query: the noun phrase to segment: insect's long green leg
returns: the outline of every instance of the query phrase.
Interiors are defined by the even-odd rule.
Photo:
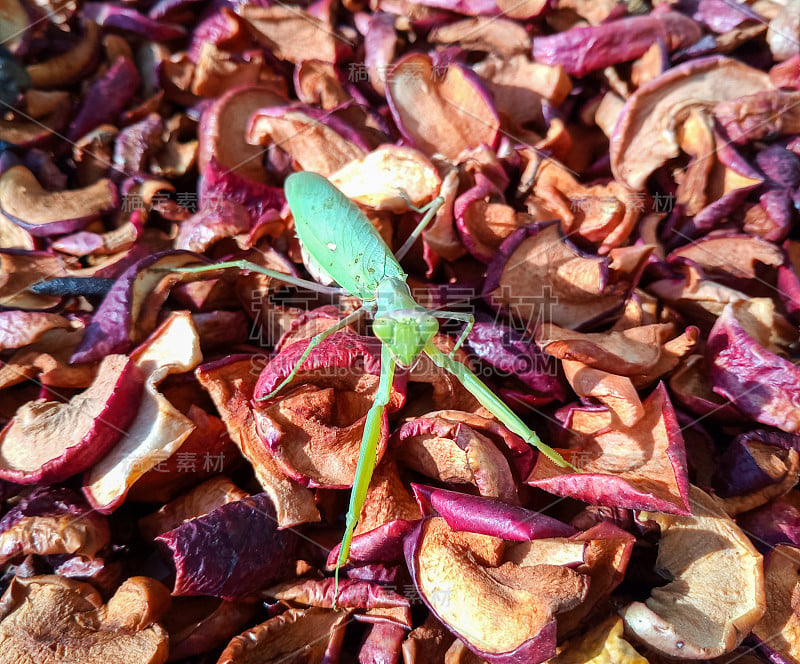
[[[548,458],[561,467],[566,467],[579,472],[573,465],[568,462],[557,452],[543,443],[539,437],[498,397],[474,374],[464,365],[450,358],[436,347],[433,343],[429,342],[425,347],[424,351],[436,365],[455,375],[459,381],[480,403],[484,407],[499,419],[507,428],[521,437],[528,443],[535,447]]]
[[[235,260],[193,267],[171,268],[162,271],[182,273],[200,273],[222,269],[235,268],[258,273],[287,284],[304,288],[324,294],[337,295],[346,292],[338,287],[331,287],[266,268],[245,260]]]
[[[415,242],[432,220],[445,201],[443,197],[439,196],[422,208],[412,208],[421,213],[425,210],[425,215],[414,230],[401,247],[395,254],[396,259],[399,261],[407,254]]]
[[[387,346],[383,344],[381,352],[381,371],[379,385],[373,403],[368,412],[348,508],[345,531],[341,544],[335,570],[335,583],[334,608],[338,597],[339,570],[347,561],[353,534],[366,498],[367,491],[376,465],[377,448],[381,433],[383,415],[390,398],[395,369],[395,362]]]
[[[259,401],[267,400],[273,397],[292,381],[314,348],[330,336],[342,329],[359,318],[364,312],[364,307],[358,309],[354,312],[346,316],[329,328],[311,338],[308,345],[294,366],[291,372],[285,377],[283,381],[268,394],[257,399]]]
[[[475,323],[475,319],[474,314],[462,312],[451,312],[443,310],[437,310],[431,313],[436,317],[440,317],[465,321],[467,324],[458,339],[455,345],[448,355],[451,359],[454,358],[455,354],[465,341],[472,329]]]

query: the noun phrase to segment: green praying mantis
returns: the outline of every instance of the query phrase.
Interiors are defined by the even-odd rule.
[[[452,374],[480,403],[509,429],[561,467],[573,467],[544,442],[466,366],[454,359],[453,355],[466,339],[475,321],[471,314],[426,309],[413,299],[405,273],[399,262],[408,251],[445,201],[439,196],[423,209],[411,208],[425,215],[395,256],[361,209],[325,178],[312,172],[296,172],[285,181],[285,194],[295,222],[296,233],[314,267],[342,288],[326,286],[268,269],[246,261],[231,261],[198,267],[179,268],[180,273],[233,268],[261,273],[281,282],[325,293],[348,293],[361,299],[362,306],[326,330],[314,336],[290,373],[265,399],[273,398],[292,380],[316,346],[363,315],[372,316],[372,331],[381,342],[381,372],[375,397],[367,415],[351,493],[345,528],[335,569],[334,606],[338,595],[339,570],[348,560],[350,546],[376,464],[383,414],[388,404],[396,367],[410,368],[423,353],[438,366]],[[438,318],[464,320],[466,325],[450,354],[444,353],[432,342],[439,329]]]

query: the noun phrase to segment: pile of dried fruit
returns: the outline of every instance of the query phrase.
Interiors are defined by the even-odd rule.
[[[569,0],[347,0],[306,5],[230,0],[3,0],[0,24],[0,421],[0,663],[73,661],[94,664],[340,662],[642,663],[681,660],[800,663],[800,370],[795,364],[800,336],[800,6],[796,0],[683,0],[657,3]],[[366,326],[337,333],[317,348],[286,390],[259,402],[287,375],[311,338],[353,309],[353,298],[330,299],[233,270],[190,275],[169,270],[200,262],[242,258],[291,275],[309,276],[281,187],[288,173],[318,171],[360,204],[392,248],[400,247],[419,219],[412,209],[442,194],[446,203],[404,263],[416,298],[425,306],[475,312],[478,321],[458,357],[582,472],[559,468],[486,414],[454,379],[425,360],[396,376],[376,467],[334,610],[332,574],[366,414],[378,385],[380,345]],[[450,350],[459,327],[450,327],[436,344]]]

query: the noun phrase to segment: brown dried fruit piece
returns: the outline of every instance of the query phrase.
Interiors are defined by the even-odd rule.
[[[621,617],[613,616],[584,634],[565,644],[564,650],[551,660],[550,664],[648,664],[648,660],[641,656],[623,637],[623,623]]]
[[[479,147],[482,143],[491,146],[495,143],[500,125],[495,109],[469,69],[454,63],[447,66],[443,76],[436,70],[430,57],[426,54],[410,54],[396,63],[386,85],[387,98],[398,128],[409,141],[428,156],[439,153],[454,161],[466,149]]]
[[[3,213],[34,235],[44,235],[69,232],[80,229],[90,221],[113,209],[117,203],[117,195],[115,186],[107,179],[100,180],[86,188],[62,192],[51,192],[44,189],[31,171],[23,166],[15,166],[0,176],[0,207]]]
[[[168,634],[157,622],[169,607],[169,591],[161,583],[146,577],[133,577],[124,582],[105,607],[98,592],[88,584],[69,580],[56,576],[37,576],[26,579],[14,578],[0,601],[0,664],[17,664],[27,662],[34,664],[52,664],[70,662],[85,664],[161,664],[168,659]]]
[[[295,7],[283,6],[262,7],[244,3],[237,12],[247,24],[253,37],[277,58],[300,64],[312,54],[315,59],[332,63],[337,61],[337,53],[347,41],[337,35],[331,25],[304,10]]]
[[[765,570],[766,580],[766,612],[761,620],[753,629],[753,634],[788,661],[800,661],[800,607],[797,603],[800,599],[800,549],[786,545],[778,545],[770,552]]]
[[[87,510],[86,514],[77,516],[72,514],[24,517],[0,534],[0,565],[6,565],[16,557],[33,554],[40,555],[69,554],[92,558],[110,542],[110,534],[108,524],[102,516]]]
[[[265,401],[258,402],[259,397],[266,395],[287,375],[309,343],[300,341],[283,350],[263,371],[255,390],[255,398],[258,405],[254,413],[260,436],[286,474],[309,487],[345,488],[352,485],[367,416],[378,385],[379,347],[376,339],[338,332],[314,348],[290,384],[277,396]],[[388,413],[402,405],[404,395],[396,381],[387,408]],[[388,437],[388,421],[384,415],[377,457],[381,459]]]
[[[420,207],[437,196],[441,187],[441,179],[433,165],[427,157],[417,150],[406,146],[382,145],[361,158],[350,162],[329,176],[328,180],[343,192],[347,197],[361,204],[377,209],[385,209],[400,213],[407,211],[409,201],[415,206]]]
[[[633,378],[643,375],[651,375],[654,370],[665,373],[676,366],[683,354],[688,353],[697,334],[696,328],[689,328],[686,339],[673,338],[674,328],[673,324],[658,324],[641,326],[601,333],[584,334],[563,329],[551,324],[546,324],[537,332],[537,342],[544,351],[563,360],[574,360],[603,371]]]
[[[0,477],[16,482],[28,484],[57,482],[89,468],[113,448],[135,416],[142,397],[142,375],[136,365],[123,355],[110,355],[101,363],[96,379],[88,389],[72,398],[69,402],[41,399],[23,405],[6,428],[0,434]]]
[[[637,191],[642,189],[649,175],[667,161],[679,155],[676,127],[686,119],[693,108],[706,108],[712,104],[749,94],[770,90],[772,86],[767,74],[736,60],[717,56],[689,61],[671,69],[638,89],[628,100],[622,110],[610,141],[611,166],[616,179]]]
[[[561,450],[562,455],[583,471],[576,474],[559,467],[541,454],[527,483],[555,494],[574,497],[593,504],[640,509],[656,509],[674,514],[687,514],[688,478],[683,437],[664,385],[660,383],[645,402],[641,403],[630,384],[630,396],[622,394],[617,403],[608,398],[609,408],[593,406],[572,408],[567,415],[565,427],[573,436],[571,449]],[[594,374],[601,373],[584,367],[578,373],[589,373],[591,382],[595,381]]]
[[[525,567],[504,561],[504,541],[498,538],[472,533],[452,531],[443,518],[436,517],[424,520],[406,541],[406,560],[421,595],[428,606],[449,629],[467,643],[473,652],[496,663],[522,661],[534,663],[544,661],[555,653],[555,615],[575,607],[584,599],[588,588],[587,578],[568,568],[551,564],[541,564]],[[497,630],[497,616],[503,616],[503,630]]]
[[[763,615],[766,607],[763,559],[739,527],[729,518],[716,500],[696,487],[690,487],[691,516],[675,516],[652,512],[640,514],[641,521],[654,521],[662,528],[656,567],[664,570],[671,580],[667,585],[653,589],[649,598],[643,602],[634,602],[622,611],[627,633],[667,656],[697,659],[712,658],[729,652],[738,646]]]
[[[652,249],[648,245],[611,250],[609,258],[583,254],[564,236],[556,223],[552,222],[532,225],[518,230],[506,239],[489,267],[483,293],[496,306],[508,309],[532,328],[543,322],[552,322],[563,327],[578,329],[606,321],[622,309],[626,294],[630,290]]]
[[[238,355],[201,366],[196,372],[199,382],[209,393],[227,426],[230,436],[253,467],[257,479],[264,490],[269,494],[276,509],[279,527],[285,528],[307,522],[319,521],[320,516],[314,501],[314,494],[285,474],[264,445],[257,431],[251,401],[257,378],[253,371],[253,357]]]
[[[195,428],[194,423],[181,413],[159,390],[158,385],[170,374],[191,371],[202,359],[197,332],[188,311],[173,313],[130,357],[145,379],[141,402],[123,438],[87,473],[83,490],[90,503],[100,511],[111,512],[122,503],[134,482],[161,461],[176,451]]]
[[[326,654],[337,655],[344,635],[344,623],[348,616],[347,612],[337,612],[316,608],[311,608],[306,610],[292,609],[256,626],[233,639],[224,650],[217,664],[278,664],[282,662],[297,661],[295,655],[302,655],[302,662],[319,663],[325,661]]]
[[[473,484],[481,495],[497,498],[511,504],[519,504],[514,478],[507,460],[491,439],[462,421],[451,420],[440,413],[431,413],[423,417],[406,422],[397,431],[393,440],[396,445],[396,458],[404,465],[427,476],[449,484]]]

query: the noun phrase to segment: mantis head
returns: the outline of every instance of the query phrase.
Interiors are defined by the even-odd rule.
[[[425,347],[433,338],[439,330],[438,320],[423,310],[425,309],[401,309],[383,313],[375,318],[373,322],[373,333],[388,348],[397,364],[404,369],[412,366],[420,355]]]

